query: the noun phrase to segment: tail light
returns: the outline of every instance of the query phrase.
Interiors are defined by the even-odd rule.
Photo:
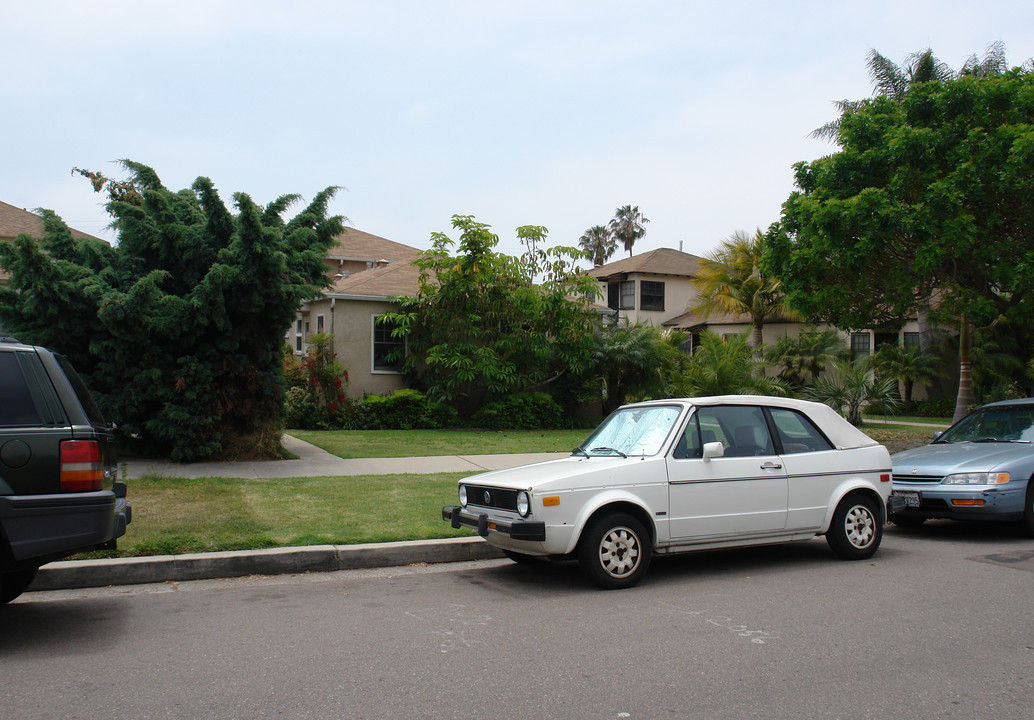
[[[71,440],[62,442],[60,446],[60,482],[62,490],[69,491],[93,491],[102,489],[103,473],[101,452],[99,442],[95,440]]]

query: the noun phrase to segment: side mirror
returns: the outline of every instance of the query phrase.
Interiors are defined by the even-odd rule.
[[[703,444],[703,451],[702,455],[704,460],[707,461],[712,458],[723,457],[724,455],[724,445],[720,442],[711,442]]]
[[[935,441],[941,437],[944,434],[943,431],[935,431],[933,434],[933,440]]]

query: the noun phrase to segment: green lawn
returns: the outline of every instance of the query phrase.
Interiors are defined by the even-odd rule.
[[[367,458],[553,452],[570,452],[587,438],[591,430],[575,430],[502,431],[482,430],[383,430],[361,431],[322,431],[288,430],[288,434],[321,448],[341,458]]]
[[[132,556],[322,544],[350,544],[450,537],[471,534],[464,530],[455,530],[441,518],[442,505],[457,503],[456,480],[470,473],[444,473],[421,475],[325,477],[267,480],[220,478],[187,479],[150,476],[129,481],[129,498],[133,508],[133,520],[115,552],[94,552],[82,557]]]

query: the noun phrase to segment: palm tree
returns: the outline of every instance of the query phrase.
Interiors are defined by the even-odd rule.
[[[786,384],[775,378],[764,376],[763,363],[755,358],[754,349],[750,346],[749,335],[745,333],[725,339],[710,330],[700,334],[700,344],[689,359],[685,380],[687,395],[704,396],[734,394],[787,395],[788,391]]]
[[[613,255],[617,248],[617,241],[608,227],[601,225],[597,225],[587,229],[579,240],[579,246],[591,255],[594,267],[602,266]]]
[[[912,403],[913,388],[916,383],[925,384],[929,383],[941,374],[938,361],[932,355],[924,355],[918,346],[904,347],[893,344],[885,344],[874,355],[874,365],[877,372],[902,383],[904,389],[903,400],[907,407]]]
[[[890,378],[880,378],[871,372],[873,364],[871,356],[857,361],[843,360],[833,361],[835,373],[816,380],[813,386],[805,389],[801,394],[803,398],[821,402],[831,407],[855,426],[862,425],[862,409],[869,405],[877,405],[890,411],[897,405],[897,380]]]
[[[821,375],[832,360],[843,358],[848,351],[836,330],[832,329],[820,330],[808,329],[803,331],[796,337],[782,336],[772,345],[765,348],[765,358],[770,366],[781,366],[779,377],[795,387],[803,387],[809,380],[813,381]]]
[[[702,259],[699,272],[692,280],[698,291],[698,298],[689,308],[707,317],[721,313],[733,313],[750,316],[753,327],[752,343],[755,350],[761,349],[763,326],[766,320],[776,316],[795,320],[801,317],[785,305],[780,283],[777,279],[764,275],[761,270],[764,237],[759,228],[753,236],[739,230],[720,245],[718,249]]]
[[[642,214],[637,206],[626,205],[616,209],[615,216],[609,223],[610,230],[616,240],[620,240],[631,258],[633,244],[645,235],[645,224],[649,222]]]
[[[666,390],[676,385],[684,363],[685,353],[678,347],[687,340],[684,332],[669,333],[650,323],[629,323],[625,321],[599,327],[594,339],[592,358],[597,372],[606,387],[606,397],[603,404],[604,415],[626,402],[631,398],[644,399],[665,394]]]

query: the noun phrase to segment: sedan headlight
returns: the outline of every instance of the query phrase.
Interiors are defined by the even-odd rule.
[[[459,501],[462,507],[467,507],[467,493],[466,486],[460,484],[459,489]]]
[[[1010,482],[1010,474],[1006,472],[988,472],[986,473],[961,473],[949,475],[942,480],[942,484],[949,485],[989,485],[1004,484]]]
[[[517,493],[516,503],[518,512],[521,517],[527,517],[530,512],[530,498],[528,492],[522,490]]]

